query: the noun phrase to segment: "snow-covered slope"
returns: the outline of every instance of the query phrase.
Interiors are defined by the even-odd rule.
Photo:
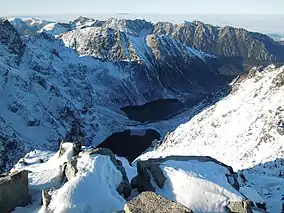
[[[272,66],[265,68],[256,68],[250,71],[248,74],[237,79],[232,84],[232,89],[229,95],[212,105],[206,108],[195,116],[189,112],[185,112],[178,116],[172,119],[172,122],[184,122],[176,130],[168,134],[160,145],[153,151],[146,153],[138,158],[143,159],[154,158],[162,156],[179,155],[194,155],[211,156],[231,166],[236,170],[244,174],[245,180],[243,184],[244,188],[248,186],[257,189],[258,193],[266,200],[269,212],[280,212],[282,206],[284,183],[283,177],[284,159],[284,128],[283,124],[284,114],[284,100],[283,96],[284,90],[284,67],[276,68]],[[201,105],[195,107],[196,111],[205,107]]]
[[[73,29],[71,25],[66,23],[61,23],[33,18],[26,18],[14,17],[16,18],[11,18],[9,19],[10,23],[14,26],[21,35],[31,35],[36,33],[40,33],[44,31],[49,34],[55,36],[69,31]]]
[[[164,155],[177,154],[181,155],[186,154],[191,154],[208,155],[213,157],[232,166],[237,170],[249,168],[261,163],[272,161],[278,158],[283,158],[284,150],[283,142],[284,138],[283,133],[283,120],[284,116],[283,109],[284,97],[283,99],[284,86],[284,67],[278,68],[269,67],[261,71],[256,69],[251,71],[249,74],[241,78],[233,84],[231,93],[226,97],[197,115],[187,122],[181,125],[174,131],[170,133],[157,150],[157,153]]]

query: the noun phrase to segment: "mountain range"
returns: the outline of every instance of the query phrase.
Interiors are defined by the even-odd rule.
[[[278,174],[282,172],[284,148],[281,142],[283,138],[283,102],[284,68],[279,66],[284,62],[284,46],[263,34],[229,26],[219,27],[197,21],[174,24],[166,22],[151,23],[145,20],[120,20],[112,18],[104,21],[84,17],[80,17],[68,23],[60,23],[29,18],[0,19],[0,172],[9,170],[19,159],[32,150],[58,150],[61,141],[80,141],[86,146],[115,147],[132,153],[124,156],[130,161],[136,158],[140,160],[177,155],[182,156],[189,155],[210,156],[233,167],[235,171],[246,174],[247,180],[267,202],[268,209],[272,212],[279,212],[284,195],[280,193],[284,185]],[[271,182],[275,183],[269,196],[265,190]],[[147,147],[137,145],[147,137]],[[270,180],[261,184],[255,180],[259,178]],[[152,144],[152,139],[164,138]],[[96,161],[90,157],[88,163]],[[265,66],[272,63],[276,65]]]

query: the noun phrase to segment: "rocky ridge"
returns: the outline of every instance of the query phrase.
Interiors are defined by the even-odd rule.
[[[47,153],[35,151],[29,153],[15,165],[11,172],[29,170],[29,192],[31,195],[31,204],[25,207],[14,206],[16,212],[54,212],[58,211],[71,212],[83,212],[87,209],[93,212],[153,212],[154,210],[160,212],[210,212],[214,211],[225,212],[229,209],[234,212],[240,213],[252,211],[252,206],[257,204],[247,201],[245,196],[239,191],[237,174],[228,166],[212,158],[196,156],[174,156],[163,159],[151,159],[142,162],[138,162],[137,167],[129,165],[128,161],[122,158],[117,158],[110,150],[82,147],[77,143],[62,142],[60,150],[56,153]],[[148,170],[153,175],[148,174],[148,181],[153,178],[154,181],[147,183],[153,186],[152,190],[144,190],[137,192],[133,183],[136,173],[139,177],[144,173],[148,173]],[[160,172],[152,168],[141,166],[142,165],[156,165]],[[164,184],[160,185],[156,181],[163,176]],[[200,194],[191,194],[191,190],[198,189]],[[176,179],[181,178],[184,176],[189,182]],[[169,186],[170,181],[173,184],[174,190]],[[230,175],[237,176],[232,179]],[[142,173],[141,167],[145,168]],[[132,188],[128,183],[131,181]],[[218,175],[214,171],[218,170]],[[187,192],[185,197],[183,192]],[[253,210],[257,210],[256,206]],[[200,178],[203,176],[207,178]]]

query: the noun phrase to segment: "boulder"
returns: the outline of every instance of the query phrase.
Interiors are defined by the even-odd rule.
[[[244,200],[246,201],[240,201],[242,202],[238,201],[234,202],[235,201],[231,201],[227,207],[228,207],[229,211],[229,212],[236,213],[252,213],[252,202],[248,200]]]
[[[123,178],[122,182],[118,187],[117,189],[118,193],[122,195],[126,198],[130,196],[132,189],[126,174],[126,172],[124,168],[121,163],[118,162],[115,156],[112,152],[111,150],[104,148],[92,148],[82,153],[85,154],[93,155],[97,154],[102,155],[106,155],[110,157],[110,159],[112,162],[121,173]]]
[[[149,180],[148,180],[144,177],[140,175],[138,175],[132,179],[131,182],[131,186],[133,189],[137,189],[140,193],[144,191],[153,191],[154,193],[155,189],[152,185]]]
[[[164,197],[157,194],[153,192],[143,192],[138,196],[126,203],[124,208],[124,212],[127,213],[193,213],[191,210],[184,206],[180,204],[167,199]]]
[[[6,175],[8,176],[0,177],[0,207],[1,213],[8,213],[12,211],[15,207],[28,205],[30,202],[30,198],[28,184],[28,171],[24,170],[23,171],[19,171]]]
[[[139,192],[146,191],[155,191],[155,188],[151,185],[150,174],[154,179],[154,180],[159,188],[162,188],[166,179],[161,168],[160,167],[158,162],[144,161],[138,161],[137,164],[137,170],[138,174],[131,182],[132,188],[137,188]]]
[[[54,193],[56,189],[52,187],[50,188],[49,188],[42,190],[42,204],[44,209],[47,209],[49,204],[50,204],[52,198],[52,194]]]
[[[153,159],[149,159],[145,161],[138,161],[137,164],[137,172],[139,177],[137,177],[131,182],[132,184],[132,188],[137,188],[139,192],[146,191],[155,191],[153,186],[151,185],[150,176],[152,176],[155,182],[159,188],[163,188],[166,178],[163,173],[162,168],[161,170],[160,165],[166,161],[170,160],[179,161],[191,161],[193,160],[201,162],[212,162],[222,166],[228,169],[230,173],[229,175],[226,175],[228,183],[229,183],[237,190],[239,190],[239,184],[237,180],[237,174],[233,171],[232,167],[229,166],[211,157],[207,156],[166,156],[168,157]]]

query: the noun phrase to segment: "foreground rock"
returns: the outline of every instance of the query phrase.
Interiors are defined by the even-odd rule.
[[[58,155],[59,159],[67,157],[68,161],[63,163],[61,175],[64,175],[60,179],[64,181],[62,186],[56,190],[52,189],[43,190],[43,208],[48,212],[83,212],[87,211],[94,212],[113,212],[117,210],[122,209],[126,201],[124,198],[129,196],[131,192],[131,188],[125,170],[116,159],[114,154],[110,150],[101,148],[91,148],[79,153],[74,151],[74,147],[79,148],[71,143],[62,144],[65,150],[63,155]]]
[[[237,190],[239,190],[239,184],[237,180],[237,174],[233,171],[232,167],[220,162],[213,158],[208,156],[167,156],[169,157],[154,159],[149,159],[145,161],[137,161],[137,171],[138,175],[131,181],[133,188],[137,188],[139,192],[146,191],[154,191],[154,187],[152,185],[150,180],[150,176],[152,176],[155,182],[159,188],[163,188],[166,178],[161,167],[160,167],[164,162],[172,160],[177,161],[188,162],[188,164],[193,161],[197,161],[203,163],[210,162],[221,166],[227,169],[229,173],[225,175],[228,183]]]
[[[150,191],[155,192],[169,199],[182,204],[195,212],[224,212],[247,213],[251,212],[251,206],[244,195],[239,192],[239,185],[236,174],[231,167],[224,164],[211,157],[203,156],[169,156],[164,158],[150,159],[137,162],[137,171],[138,175],[131,180],[132,188],[137,188],[138,192]]]
[[[28,186],[28,171],[23,170],[23,171],[16,172],[11,174],[9,174],[3,177],[0,177],[0,212],[3,213],[8,213],[14,210],[16,207],[21,206],[25,206],[29,204],[30,200],[30,198]]]
[[[164,197],[153,192],[144,192],[138,196],[127,203],[125,205],[124,209],[125,213],[193,213],[193,211],[192,211],[186,207],[178,203],[171,201]]]

